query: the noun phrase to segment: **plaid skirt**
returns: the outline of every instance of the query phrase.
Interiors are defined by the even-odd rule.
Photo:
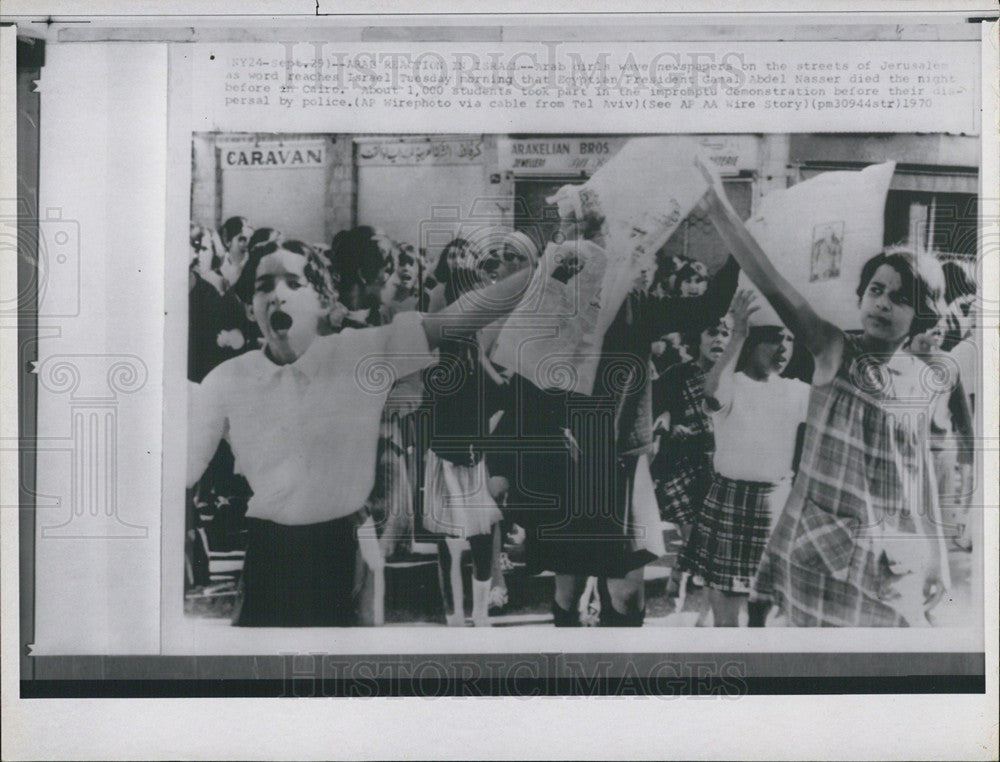
[[[858,531],[857,523],[824,510],[795,488],[763,553],[754,588],[755,598],[772,600],[786,615],[790,626],[884,627],[927,626],[928,621],[923,608],[922,576],[917,573],[930,549],[930,540],[919,536],[899,536],[887,543],[878,543]],[[886,554],[886,544],[893,557]]]
[[[680,525],[689,525],[694,523],[700,510],[712,481],[711,463],[706,456],[702,462],[691,458],[680,459],[675,466],[656,481],[656,493],[661,519]]]
[[[771,497],[777,486],[770,483],[735,480],[716,474],[680,559],[680,569],[703,576],[707,586],[722,591],[738,593],[749,593],[770,533]]]

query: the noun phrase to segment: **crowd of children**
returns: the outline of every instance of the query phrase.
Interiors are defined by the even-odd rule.
[[[822,320],[778,273],[723,196],[713,191],[702,205],[732,256],[713,274],[699,261],[663,255],[649,284],[637,282],[603,338],[597,386],[591,395],[540,388],[492,360],[499,325],[527,290],[545,243],[515,231],[450,242],[432,263],[424,251],[365,225],[339,232],[329,245],[308,244],[235,216],[218,228],[192,224],[189,303],[188,525],[193,537],[199,510],[227,514],[233,546],[245,551],[234,624],[245,626],[356,625],[367,574],[403,552],[418,532],[436,539],[446,624],[465,625],[460,554],[471,549],[472,624],[490,625],[490,609],[506,605],[504,538],[522,542],[527,573],[553,572],[552,611],[555,626],[580,626],[581,596],[597,595],[602,626],[641,626],[645,620],[644,567],[658,557],[636,529],[636,504],[649,482],[662,521],[676,526],[683,543],[665,592],[682,598],[688,585],[704,585],[715,626],[737,626],[745,608],[751,627],[777,620],[792,625],[924,625],[949,583],[945,540],[970,547],[968,498],[972,491],[974,376],[974,282],[959,264],[890,248],[867,263],[857,290],[862,332],[845,332]],[[754,317],[762,297],[771,303],[783,324],[762,324]],[[741,268],[764,296],[736,289]],[[794,353],[796,378],[785,377]]]

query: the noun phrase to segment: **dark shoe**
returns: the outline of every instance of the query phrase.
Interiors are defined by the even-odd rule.
[[[601,602],[601,609],[599,627],[641,627],[644,621],[645,607],[639,611],[631,610],[626,614],[620,613],[613,607],[605,578],[598,578],[598,590]]]
[[[557,604],[554,600],[552,604],[553,622],[556,627],[581,627],[579,613],[576,609],[566,610]]]
[[[644,624],[645,608],[631,611],[626,614],[620,613],[610,606],[606,609],[602,609],[600,627],[640,627]]]
[[[633,611],[626,615],[627,624],[623,625],[630,627],[642,627],[644,623],[644,619],[646,611],[645,606],[640,610]]]
[[[629,616],[625,614],[621,614],[610,605],[602,608],[600,615],[600,627],[626,627],[630,626],[629,621]]]

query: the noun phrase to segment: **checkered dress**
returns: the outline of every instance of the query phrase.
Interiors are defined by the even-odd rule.
[[[865,353],[857,334],[845,334],[842,362],[833,382],[823,387],[812,387],[803,454],[792,492],[765,551],[755,583],[755,592],[761,597],[770,597],[787,613],[789,623],[796,626],[902,626],[927,624],[922,605],[923,569],[929,564],[941,564],[942,581],[947,586],[947,570],[929,441],[929,385],[934,383],[927,367],[915,360],[907,366]]]
[[[680,566],[683,570],[702,575],[708,587],[728,592],[747,593],[751,592],[751,582],[756,572],[768,538],[772,506],[770,499],[776,488],[776,484],[736,480],[716,474],[682,555]]]
[[[654,415],[670,412],[670,426],[680,424],[690,428],[694,435],[681,441],[666,437],[661,440],[661,448],[653,462],[651,469],[656,485],[656,492],[662,519],[678,524],[693,524],[712,479],[711,443],[712,431],[711,418],[703,411],[705,375],[695,360],[670,366],[655,383],[656,391],[662,390]]]

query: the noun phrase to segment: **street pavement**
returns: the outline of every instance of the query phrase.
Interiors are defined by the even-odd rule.
[[[391,562],[386,571],[385,626],[445,625],[445,616],[436,558],[431,554]],[[668,580],[680,546],[680,535],[669,524],[664,532],[668,554],[645,568],[646,626],[673,627],[711,626],[712,618],[705,589],[688,584],[679,598],[669,598],[666,593]],[[551,605],[554,582],[552,574],[528,575],[519,561],[519,547],[508,545],[504,547],[514,565],[505,574],[509,602],[504,608],[491,610],[491,625],[499,627],[552,626]],[[972,621],[976,610],[973,598],[972,562],[976,555],[949,544],[949,562],[953,586],[942,601],[931,613],[932,622],[938,627],[961,627]],[[230,617],[235,599],[234,588],[224,586],[215,591],[196,590],[186,601],[186,610],[190,615],[217,619]],[[463,564],[466,615],[471,617],[471,564],[466,557]],[[781,626],[784,622],[773,614],[767,626]]]

